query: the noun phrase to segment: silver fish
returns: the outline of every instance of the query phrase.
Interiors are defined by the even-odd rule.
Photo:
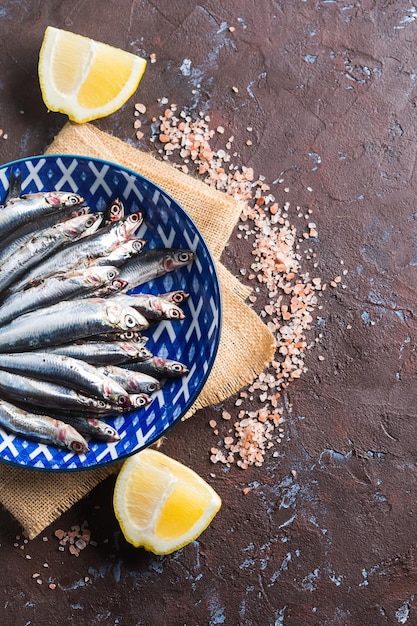
[[[0,369],[0,392],[10,400],[19,404],[27,405],[34,405],[44,408],[59,410],[70,410],[85,411],[92,414],[98,414],[110,411],[115,411],[117,407],[98,399],[87,396],[67,387],[53,383],[44,380],[40,380],[19,374],[13,373]]]
[[[0,291],[4,290],[8,285],[15,281],[23,274],[43,259],[49,256],[57,249],[66,243],[75,240],[84,232],[93,227],[98,220],[99,216],[86,214],[86,215],[78,216],[42,230],[27,241],[4,261],[0,266]]]
[[[6,354],[0,354],[0,368],[10,372],[47,381],[65,386],[88,395],[92,395],[107,402],[122,406],[128,406],[128,392],[115,379],[107,377],[96,368],[81,360],[53,353],[31,351],[22,353]]]
[[[121,265],[129,259],[141,253],[146,243],[145,240],[135,237],[119,245],[107,255],[95,259],[94,262],[96,265],[109,264],[117,266]]]
[[[189,373],[189,369],[182,363],[174,360],[161,357],[155,355],[150,358],[145,360],[128,362],[121,364],[121,367],[132,370],[140,371],[156,378],[176,378],[181,377]]]
[[[122,243],[128,240],[143,220],[143,216],[140,212],[136,212],[124,220],[107,226],[90,235],[70,244],[63,249],[52,255],[42,263],[38,264],[19,281],[12,286],[10,291],[14,292],[22,289],[26,287],[33,281],[56,273],[58,268],[61,273],[74,269],[78,269],[82,267],[86,267],[93,263],[97,258],[105,256]]]
[[[161,384],[159,380],[144,373],[132,370],[127,370],[121,367],[106,365],[108,366],[98,368],[101,373],[120,384],[125,390],[131,394],[138,393],[144,393],[149,394],[153,393],[161,388]]]
[[[121,303],[134,308],[141,313],[149,320],[183,320],[185,316],[184,312],[175,304],[155,295],[142,293],[126,295],[126,294],[115,295],[115,300]]]
[[[148,281],[156,278],[174,270],[181,268],[189,264],[193,261],[195,255],[191,250],[160,248],[152,248],[133,258],[128,260],[122,265],[119,277],[128,282],[128,288],[124,291],[128,291]]]
[[[75,217],[89,214],[90,210],[87,206],[83,206],[67,210],[64,214],[51,215],[39,218],[34,222],[30,222],[18,228],[1,242],[0,257],[0,263],[1,263],[28,241],[37,233],[42,229],[46,228]],[[80,237],[91,234],[97,230],[101,223],[103,218],[103,213],[96,212],[97,220],[93,226],[80,235]]]
[[[30,439],[49,445],[54,445],[66,448],[78,454],[84,454],[89,451],[88,444],[82,435],[72,426],[60,420],[51,417],[47,415],[35,414],[15,406],[7,401],[0,399],[0,425],[7,430],[24,437]]]
[[[36,220],[42,216],[55,213],[69,209],[81,204],[85,201],[80,195],[72,193],[53,191],[51,192],[42,192],[30,194],[26,194],[17,198],[12,198],[4,208],[0,212],[0,241],[17,228],[25,223]]]
[[[70,343],[49,348],[48,351],[56,354],[60,354],[73,357],[94,365],[115,365],[133,360],[148,359],[152,353],[144,346],[140,344],[129,342],[86,341],[79,343]]]
[[[118,273],[117,268],[106,266],[95,266],[64,274],[55,274],[47,279],[39,282],[28,289],[14,293],[7,297],[0,306],[0,326],[23,314],[43,307],[47,307],[64,300],[91,295],[98,288],[117,279]]]
[[[78,296],[81,298],[89,298],[93,297],[100,298],[104,298],[109,296],[113,296],[124,289],[127,283],[126,281],[120,279],[116,276],[115,278],[105,283],[88,293],[84,295]],[[100,267],[106,267],[105,265]]]
[[[116,429],[106,422],[97,418],[71,415],[67,415],[62,418],[65,423],[69,424],[76,429],[76,431],[94,440],[102,441],[110,443],[119,441],[121,438]]]
[[[122,306],[110,300],[96,298],[92,299],[73,300],[61,302],[38,310],[26,313],[0,328],[0,352],[21,352],[26,350],[37,349],[53,345],[58,345],[108,331],[119,330],[124,331],[128,330],[139,331],[149,326],[145,318],[134,309]]]

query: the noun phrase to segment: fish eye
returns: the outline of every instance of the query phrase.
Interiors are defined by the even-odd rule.
[[[171,370],[174,372],[182,372],[183,368],[181,364],[177,363],[173,363],[171,366]]]
[[[106,403],[103,401],[102,400],[98,400],[97,405],[97,406],[101,408],[105,408],[106,407]]]
[[[132,331],[128,331],[123,334],[123,338],[126,340],[131,340],[135,337],[135,333]]]
[[[119,205],[115,203],[115,204],[112,205],[110,209],[110,214],[114,215],[118,215],[120,211],[120,209]]]
[[[125,405],[127,402],[128,398],[125,396],[122,395],[117,398],[117,404],[121,405]]]
[[[68,204],[74,205],[79,203],[80,202],[80,198],[76,195],[70,195],[67,200]]]
[[[132,328],[136,326],[136,322],[135,318],[131,315],[126,315],[125,318],[125,324],[128,328]]]
[[[109,280],[113,280],[116,276],[116,272],[114,270],[110,270],[107,275],[107,279]]]
[[[87,228],[92,226],[94,225],[96,221],[96,217],[90,217],[85,223],[85,225]]]
[[[171,309],[170,314],[171,319],[178,319],[180,317],[180,313],[179,311],[175,309]]]
[[[178,255],[178,257],[179,261],[183,262],[187,262],[191,257],[189,253],[187,252],[183,252]]]
[[[155,392],[158,388],[158,386],[154,383],[150,383],[148,386],[148,392],[153,393],[151,392]]]

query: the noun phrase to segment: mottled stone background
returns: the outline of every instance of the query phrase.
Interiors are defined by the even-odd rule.
[[[42,152],[66,121],[63,115],[46,112],[38,88],[37,55],[47,24],[69,29],[146,56],[157,55],[141,82],[139,99],[148,107],[144,138],[138,143],[133,126],[135,97],[114,115],[96,122],[97,126],[140,148],[153,152],[151,118],[163,112],[157,98],[164,97],[193,113],[210,113],[214,129],[220,123],[235,138],[236,164],[250,166],[270,184],[281,176],[285,183],[273,186],[278,203],[290,202],[297,228],[297,205],[311,211],[320,236],[314,243],[318,273],[326,283],[346,269],[345,286],[326,290],[312,330],[312,339],[322,333],[321,343],[307,354],[308,373],[290,385],[284,401],[293,408],[286,416],[284,441],[276,447],[279,457],[268,455],[262,468],[228,469],[209,463],[210,448],[218,442],[207,422],[219,418],[221,407],[236,415],[235,397],[220,407],[204,410],[169,433],[163,450],[200,472],[224,498],[222,510],[198,541],[169,557],[156,557],[126,545],[112,512],[113,479],[106,481],[34,541],[23,545],[19,528],[6,511],[0,511],[0,619],[3,624],[76,624],[80,626],[220,625],[351,626],[417,624],[416,389],[416,251],[417,10],[411,0],[251,0],[196,3],[183,0],[4,1],[0,5],[1,46],[0,53],[0,162]],[[98,546],[89,545],[77,558],[59,551],[53,532],[86,521]],[[250,243],[233,236],[222,260],[236,274],[252,262]],[[43,585],[31,576],[40,571]],[[248,147],[248,126],[253,127]]]

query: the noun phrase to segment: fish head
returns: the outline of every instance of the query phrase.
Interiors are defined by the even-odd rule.
[[[136,238],[131,240],[132,244],[131,246],[132,250],[132,254],[136,254],[141,253],[147,242],[146,241],[146,240],[138,238]]]
[[[125,260],[141,252],[146,244],[146,241],[142,239],[133,237],[127,241],[119,245],[113,252],[110,256],[111,259],[113,256]]]
[[[127,409],[130,405],[129,396],[125,389],[110,379],[103,385],[103,391],[104,395],[112,404],[116,404],[118,407],[122,407]]]
[[[108,283],[107,288],[109,294],[112,293],[117,293],[124,290],[127,286],[128,285],[128,281],[115,277],[115,278]]]
[[[167,370],[171,375],[172,376],[183,376],[189,373],[189,369],[182,363],[174,360],[166,360],[166,364]]]
[[[119,271],[118,269],[112,266],[93,266],[86,269],[84,274],[86,281],[90,284],[99,286],[105,283],[113,281],[118,277]]]
[[[142,223],[143,221],[143,216],[142,212],[138,211],[131,214],[117,225],[118,230],[117,231],[121,241],[128,241]]]
[[[119,441],[120,441],[121,437],[117,430],[110,425],[106,423],[102,423],[100,427],[100,430],[106,441],[106,442],[113,443]]]
[[[181,290],[177,290],[161,296],[164,299],[175,304],[179,305],[183,303],[189,298],[189,294],[186,292]]]
[[[129,395],[131,405],[135,408],[143,408],[151,403],[151,399],[147,394],[143,393],[139,393],[137,394],[130,394],[130,397]]]
[[[85,213],[77,216],[63,222],[62,225],[65,233],[69,238],[73,238],[82,235],[90,234],[96,231],[99,226],[102,219],[102,213],[97,213],[93,214]]]
[[[119,338],[121,341],[132,342],[138,342],[143,344],[143,343],[148,339],[143,336],[142,336],[140,332],[136,331],[126,331],[122,333],[120,333]]]
[[[137,311],[133,307],[127,306],[121,306],[122,309],[119,322],[119,326],[121,330],[128,331],[138,331],[143,330],[149,327],[149,323],[143,315]]]
[[[161,383],[157,380],[156,379],[151,381],[144,383],[144,389],[145,393],[149,394],[153,393],[157,391],[161,388]]]
[[[52,191],[44,193],[44,199],[47,204],[54,205],[58,207],[68,208],[72,208],[78,205],[80,205],[84,202],[84,198],[78,194],[68,192]]]
[[[62,442],[62,444],[74,452],[78,454],[86,454],[89,450],[88,445],[86,441],[82,435],[73,427],[69,424],[56,420],[56,424],[58,429],[57,435],[58,439]]]
[[[185,315],[183,310],[178,306],[176,304],[167,302],[162,300],[161,309],[167,319],[174,320],[181,320],[185,319]]]
[[[192,262],[195,256],[194,252],[190,250],[184,249],[172,249],[165,255],[163,261],[164,269],[167,271],[171,271],[185,266]]]
[[[133,360],[134,359],[138,358],[139,354],[139,347],[129,341],[121,341],[120,346],[120,347],[127,356],[128,358]]]
[[[115,198],[109,205],[105,210],[107,222],[113,223],[118,221],[123,218],[124,214],[124,206],[122,202],[119,198]]]

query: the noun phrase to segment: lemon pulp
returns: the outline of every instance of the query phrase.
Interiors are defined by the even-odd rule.
[[[136,546],[141,546],[157,554],[167,554],[195,540],[207,527],[221,506],[221,499],[211,486],[191,469],[158,451],[146,449],[131,457],[124,463],[116,481],[114,493],[114,510],[126,540]]]
[[[120,49],[68,31],[48,26],[45,32],[39,55],[38,72],[42,96],[45,103],[49,110],[65,113],[74,122],[82,123],[108,115],[119,109],[136,90],[145,70],[147,62],[141,57]]]

